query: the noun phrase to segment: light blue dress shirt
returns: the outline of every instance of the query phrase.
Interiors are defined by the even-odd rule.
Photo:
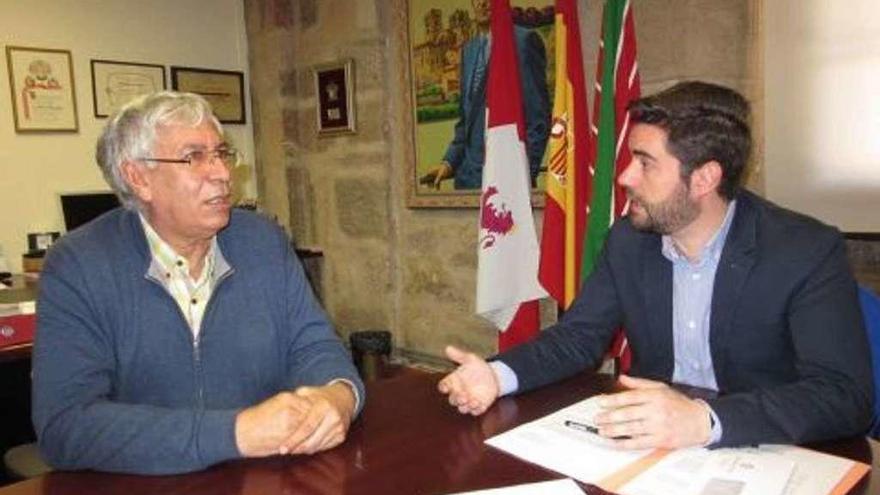
[[[662,236],[662,254],[673,264],[673,327],[674,363],[673,382],[718,391],[710,348],[711,308],[715,275],[735,211],[736,202],[732,201],[728,206],[727,211],[720,227],[703,248],[694,260],[690,260],[681,253],[670,236]],[[723,432],[721,423],[714,411],[709,407],[712,420],[712,429],[709,444],[715,443],[720,439]]]
[[[680,251],[670,236],[662,236],[662,254],[673,264],[673,322],[674,364],[673,382],[714,390],[718,389],[715,377],[709,341],[711,316],[711,305],[715,275],[721,255],[735,210],[735,201],[729,204],[724,220],[718,230],[706,244],[695,259],[690,260]]]

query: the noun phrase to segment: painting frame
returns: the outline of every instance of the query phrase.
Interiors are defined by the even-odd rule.
[[[98,59],[90,59],[92,90],[93,111],[95,118],[106,118],[113,114],[125,103],[138,96],[167,89],[164,65],[135,62]]]
[[[352,134],[357,132],[356,119],[355,90],[355,68],[353,59],[349,58],[334,62],[317,65],[312,68],[316,101],[316,129],[319,137],[333,136],[343,134]]]
[[[244,72],[235,71],[176,66],[170,66],[170,72],[172,89],[179,91],[196,93],[202,96],[211,103],[215,115],[222,124],[247,124],[245,103]]]
[[[406,65],[405,89],[408,98],[405,103],[411,124],[411,157],[405,171],[405,205],[410,208],[475,208],[480,206],[480,193],[479,176],[466,189],[451,179],[443,181],[440,189],[435,189],[427,175],[442,163],[448,146],[453,140],[453,125],[462,118],[461,113],[467,92],[461,71],[467,64],[464,46],[473,36],[473,28],[461,28],[471,34],[459,34],[453,31],[479,17],[470,0],[401,0],[395,2],[403,13],[397,19],[395,30],[404,42],[405,50],[402,56]],[[555,76],[553,33],[554,16],[552,0],[513,0],[514,24],[540,35],[547,69],[543,72],[549,98],[542,98],[542,111],[546,114],[547,128],[546,140],[549,136],[549,127]],[[440,113],[426,120],[425,103],[436,95],[436,88],[426,88],[424,74],[425,66],[438,59],[443,60],[443,69],[435,67],[445,91],[458,92],[462,96],[440,99],[434,109],[428,108],[429,113],[436,110]],[[543,186],[547,160],[546,153],[535,178],[538,186],[531,189],[532,206],[540,208],[544,206],[545,195]],[[455,40],[438,53],[431,53],[430,44],[444,44],[447,39]],[[446,85],[451,72],[458,84]],[[433,39],[429,32],[434,26],[438,30]],[[535,149],[546,151],[545,147],[536,144]],[[538,69],[530,74],[542,74]],[[524,88],[524,94],[531,94]]]
[[[78,132],[78,117],[72,55],[71,50],[7,45],[5,49],[7,64],[15,133],[44,132]]]

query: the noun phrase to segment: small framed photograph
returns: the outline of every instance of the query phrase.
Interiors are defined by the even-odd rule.
[[[328,135],[344,133],[354,133],[356,129],[355,122],[354,89],[354,71],[353,60],[348,59],[338,63],[319,65],[314,68],[315,89],[317,97],[317,127],[319,135]]]
[[[170,70],[172,87],[175,90],[195,93],[204,97],[212,106],[215,114],[220,122],[232,124],[246,124],[244,92],[244,77],[243,72],[171,66]]]
[[[95,117],[105,118],[114,113],[126,103],[139,96],[166,89],[165,76],[165,68],[161,65],[91,59],[92,91]]]
[[[67,50],[12,46],[6,46],[6,53],[15,128],[15,132],[78,132],[78,123],[71,52]]]

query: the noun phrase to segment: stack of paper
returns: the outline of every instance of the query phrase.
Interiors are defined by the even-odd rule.
[[[768,455],[777,455],[795,461],[795,468],[784,493],[788,495],[834,495],[847,493],[858,481],[870,471],[871,467],[866,464],[800,447],[789,445],[766,445],[759,447],[759,451]]]
[[[833,495],[845,493],[870,471],[869,465],[795,446],[767,445],[756,448],[718,449],[712,450],[697,448],[674,451],[656,450],[618,450],[608,445],[608,441],[591,432],[595,403],[588,399],[486,440],[487,444],[527,461],[576,479],[624,495],[666,495],[672,493],[687,495]]]
[[[667,495],[673,493],[683,495],[782,495],[796,465],[792,460],[776,455],[768,455],[754,450],[724,449],[712,451],[700,448],[672,451],[649,470],[645,471],[618,490],[621,495]]]
[[[0,317],[4,316],[21,315],[29,315],[35,313],[35,301],[25,301],[23,302],[18,302],[4,303],[0,302]]]

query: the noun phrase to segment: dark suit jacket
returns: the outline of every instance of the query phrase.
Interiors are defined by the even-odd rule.
[[[845,246],[838,231],[817,221],[779,207],[747,192],[738,194],[737,208],[716,273],[711,311],[710,346],[720,397],[707,401],[720,419],[724,431],[719,446],[765,443],[798,443],[863,434],[871,423],[873,396],[872,366],[855,283],[845,255]],[[616,327],[624,324],[633,354],[632,375],[669,382],[673,376],[672,265],[661,253],[661,236],[636,230],[626,218],[614,224],[592,277],[586,280],[578,298],[558,324],[545,330],[536,340],[499,356],[517,375],[522,392],[596,366],[602,358]]]
[[[488,76],[488,66],[482,78],[476,77],[478,63],[489,63],[486,37],[478,37],[469,40],[461,50],[459,119],[455,126],[453,138],[446,150],[443,160],[450,164],[454,171],[454,185],[456,189],[479,189],[482,184],[482,172],[485,159],[484,140],[485,128],[485,93]],[[543,43],[539,35],[533,31],[516,26],[514,30],[518,56],[526,134],[526,149],[533,184],[538,173],[548,140],[551,108],[546,79],[546,56]],[[486,51],[481,58],[480,51]]]

